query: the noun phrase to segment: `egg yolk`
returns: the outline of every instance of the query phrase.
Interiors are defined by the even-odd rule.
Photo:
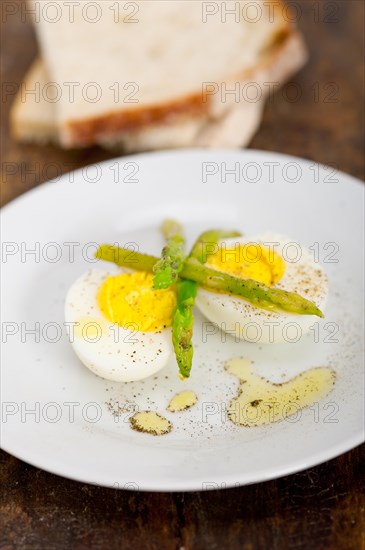
[[[107,277],[98,290],[97,298],[99,307],[104,316],[110,321],[128,329],[146,332],[157,332],[171,325],[173,315],[176,305],[176,298],[175,291],[171,289],[161,290],[153,290],[153,275],[145,272],[133,272]]]
[[[218,271],[224,272],[242,279],[251,279],[263,283],[268,286],[273,286],[281,279],[285,271],[285,262],[283,258],[273,250],[256,243],[241,244],[237,243],[232,247],[221,246],[218,250],[208,257],[206,265]]]

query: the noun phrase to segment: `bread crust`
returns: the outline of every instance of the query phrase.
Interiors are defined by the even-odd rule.
[[[135,131],[146,128],[159,123],[171,124],[182,118],[192,118],[201,117],[208,113],[209,109],[209,102],[203,102],[200,94],[194,94],[162,105],[144,106],[143,107],[119,111],[113,111],[105,115],[81,120],[68,121],[65,127],[61,129],[61,142],[66,147],[85,147],[93,145],[99,142],[103,137],[112,136],[119,133]]]

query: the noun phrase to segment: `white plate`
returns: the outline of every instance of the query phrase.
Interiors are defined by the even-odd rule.
[[[251,151],[191,151],[138,155],[109,161],[40,186],[2,209],[3,271],[1,308],[3,336],[2,367],[2,446],[6,451],[45,470],[80,481],[115,487],[158,491],[189,490],[240,485],[271,479],[318,464],[359,445],[364,439],[363,303],[363,187],[356,179],[304,160],[267,152]],[[318,325],[318,343],[313,332],[300,343],[261,347],[215,336],[202,343],[200,316],[195,327],[196,354],[191,379],[185,384],[178,379],[174,362],[150,379],[137,383],[111,383],[95,376],[78,361],[71,349],[63,323],[64,296],[71,282],[90,267],[95,242],[136,242],[145,251],[157,254],[162,244],[156,227],[165,216],[180,218],[186,225],[190,242],[199,230],[212,225],[240,228],[249,236],[268,230],[287,235],[311,248],[325,266],[330,278],[330,296],[325,320]],[[221,411],[228,399],[236,394],[238,382],[222,369],[225,359],[241,354],[254,360],[258,372],[277,382],[314,366],[331,365],[337,372],[336,386],[326,399],[301,413],[301,417],[259,428],[241,428],[226,421]],[[111,400],[159,410],[171,419],[175,427],[170,434],[160,437],[137,433],[129,428],[130,411],[115,419],[105,403]],[[196,391],[199,398],[197,406],[181,414],[166,413],[168,398],[186,386]],[[338,333],[330,335],[334,325],[325,328],[325,322],[338,325]],[[28,332],[38,324],[40,337]]]

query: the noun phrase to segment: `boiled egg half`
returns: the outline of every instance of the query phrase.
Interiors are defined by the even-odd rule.
[[[141,272],[112,272],[93,269],[87,272],[74,282],[67,294],[65,306],[65,320],[68,327],[70,341],[77,356],[94,373],[104,378],[115,381],[136,381],[152,375],[164,367],[170,359],[173,352],[171,329],[172,318],[176,303],[175,289],[153,290],[153,274]]]
[[[294,292],[315,303],[320,309],[324,308],[328,291],[328,280],[323,268],[316,262],[308,249],[285,236],[269,233],[249,238],[238,238],[221,241],[206,261],[206,265],[218,271],[227,273],[243,279],[252,279],[263,283],[267,286]],[[259,343],[274,343],[295,342],[308,333],[318,318],[311,315],[299,315],[257,308],[241,298],[227,293],[210,291],[200,286],[197,294],[196,303],[201,311],[209,321],[225,333],[231,334],[234,338]]]

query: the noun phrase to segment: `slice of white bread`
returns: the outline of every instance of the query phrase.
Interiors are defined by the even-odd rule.
[[[99,143],[105,146],[121,149],[127,152],[140,151],[176,147],[244,147],[250,142],[260,123],[266,92],[260,100],[251,102],[243,100],[231,106],[228,111],[219,117],[204,115],[200,117],[178,117],[174,122],[151,124],[142,129],[126,132],[121,132],[105,137]],[[56,122],[56,109],[54,103],[47,101],[43,94],[28,94],[33,90],[47,90],[51,82],[44,63],[41,59],[36,59],[27,74],[11,110],[11,131],[14,138],[19,141],[43,143],[48,142],[59,142],[58,128]],[[266,66],[260,65],[255,72],[264,81],[281,85],[305,62],[306,54],[302,39],[298,33],[292,33],[285,43]]]
[[[115,20],[115,3],[108,0],[98,1],[99,18],[97,23],[91,24],[79,10],[75,10],[73,23],[69,23],[69,11],[62,0],[56,0],[60,8],[58,21],[51,22],[41,16],[35,24],[50,78],[57,84],[60,99],[52,105],[59,143],[65,147],[81,147],[99,143],[108,145],[120,144],[129,150],[137,150],[173,146],[216,143],[232,145],[230,135],[238,120],[250,120],[249,126],[257,126],[263,101],[273,82],[269,80],[271,71],[280,75],[275,83],[279,84],[302,65],[305,59],[305,49],[299,36],[285,18],[281,3],[266,0],[216,3],[184,0],[169,1],[149,0],[131,4],[138,7],[135,23],[126,21],[126,13],[121,10]],[[262,96],[257,102],[247,101],[243,97],[245,84],[254,82]],[[240,6],[236,14],[223,16],[221,9],[223,4],[231,7]],[[247,9],[256,3],[262,12],[255,22]],[[204,13],[206,3],[220,12],[213,14]],[[13,116],[15,133],[19,135],[19,116]],[[236,94],[229,92],[238,84],[239,88]],[[73,97],[70,101],[70,86],[73,86]]]
[[[150,125],[146,128],[128,132],[124,132],[105,139],[100,143],[109,148],[117,148],[127,152],[150,150],[164,148],[197,146],[206,147],[242,147],[247,145],[258,128],[264,103],[263,99],[254,103],[242,102],[232,108],[224,115],[214,120],[209,118],[205,115],[199,118],[180,120],[168,124],[160,123]],[[28,91],[46,89],[50,82],[45,65],[39,57],[34,62],[26,75],[23,83],[12,106],[10,117],[10,125],[13,138],[22,142],[33,142],[41,144],[52,142],[59,143],[55,104],[42,97]]]

